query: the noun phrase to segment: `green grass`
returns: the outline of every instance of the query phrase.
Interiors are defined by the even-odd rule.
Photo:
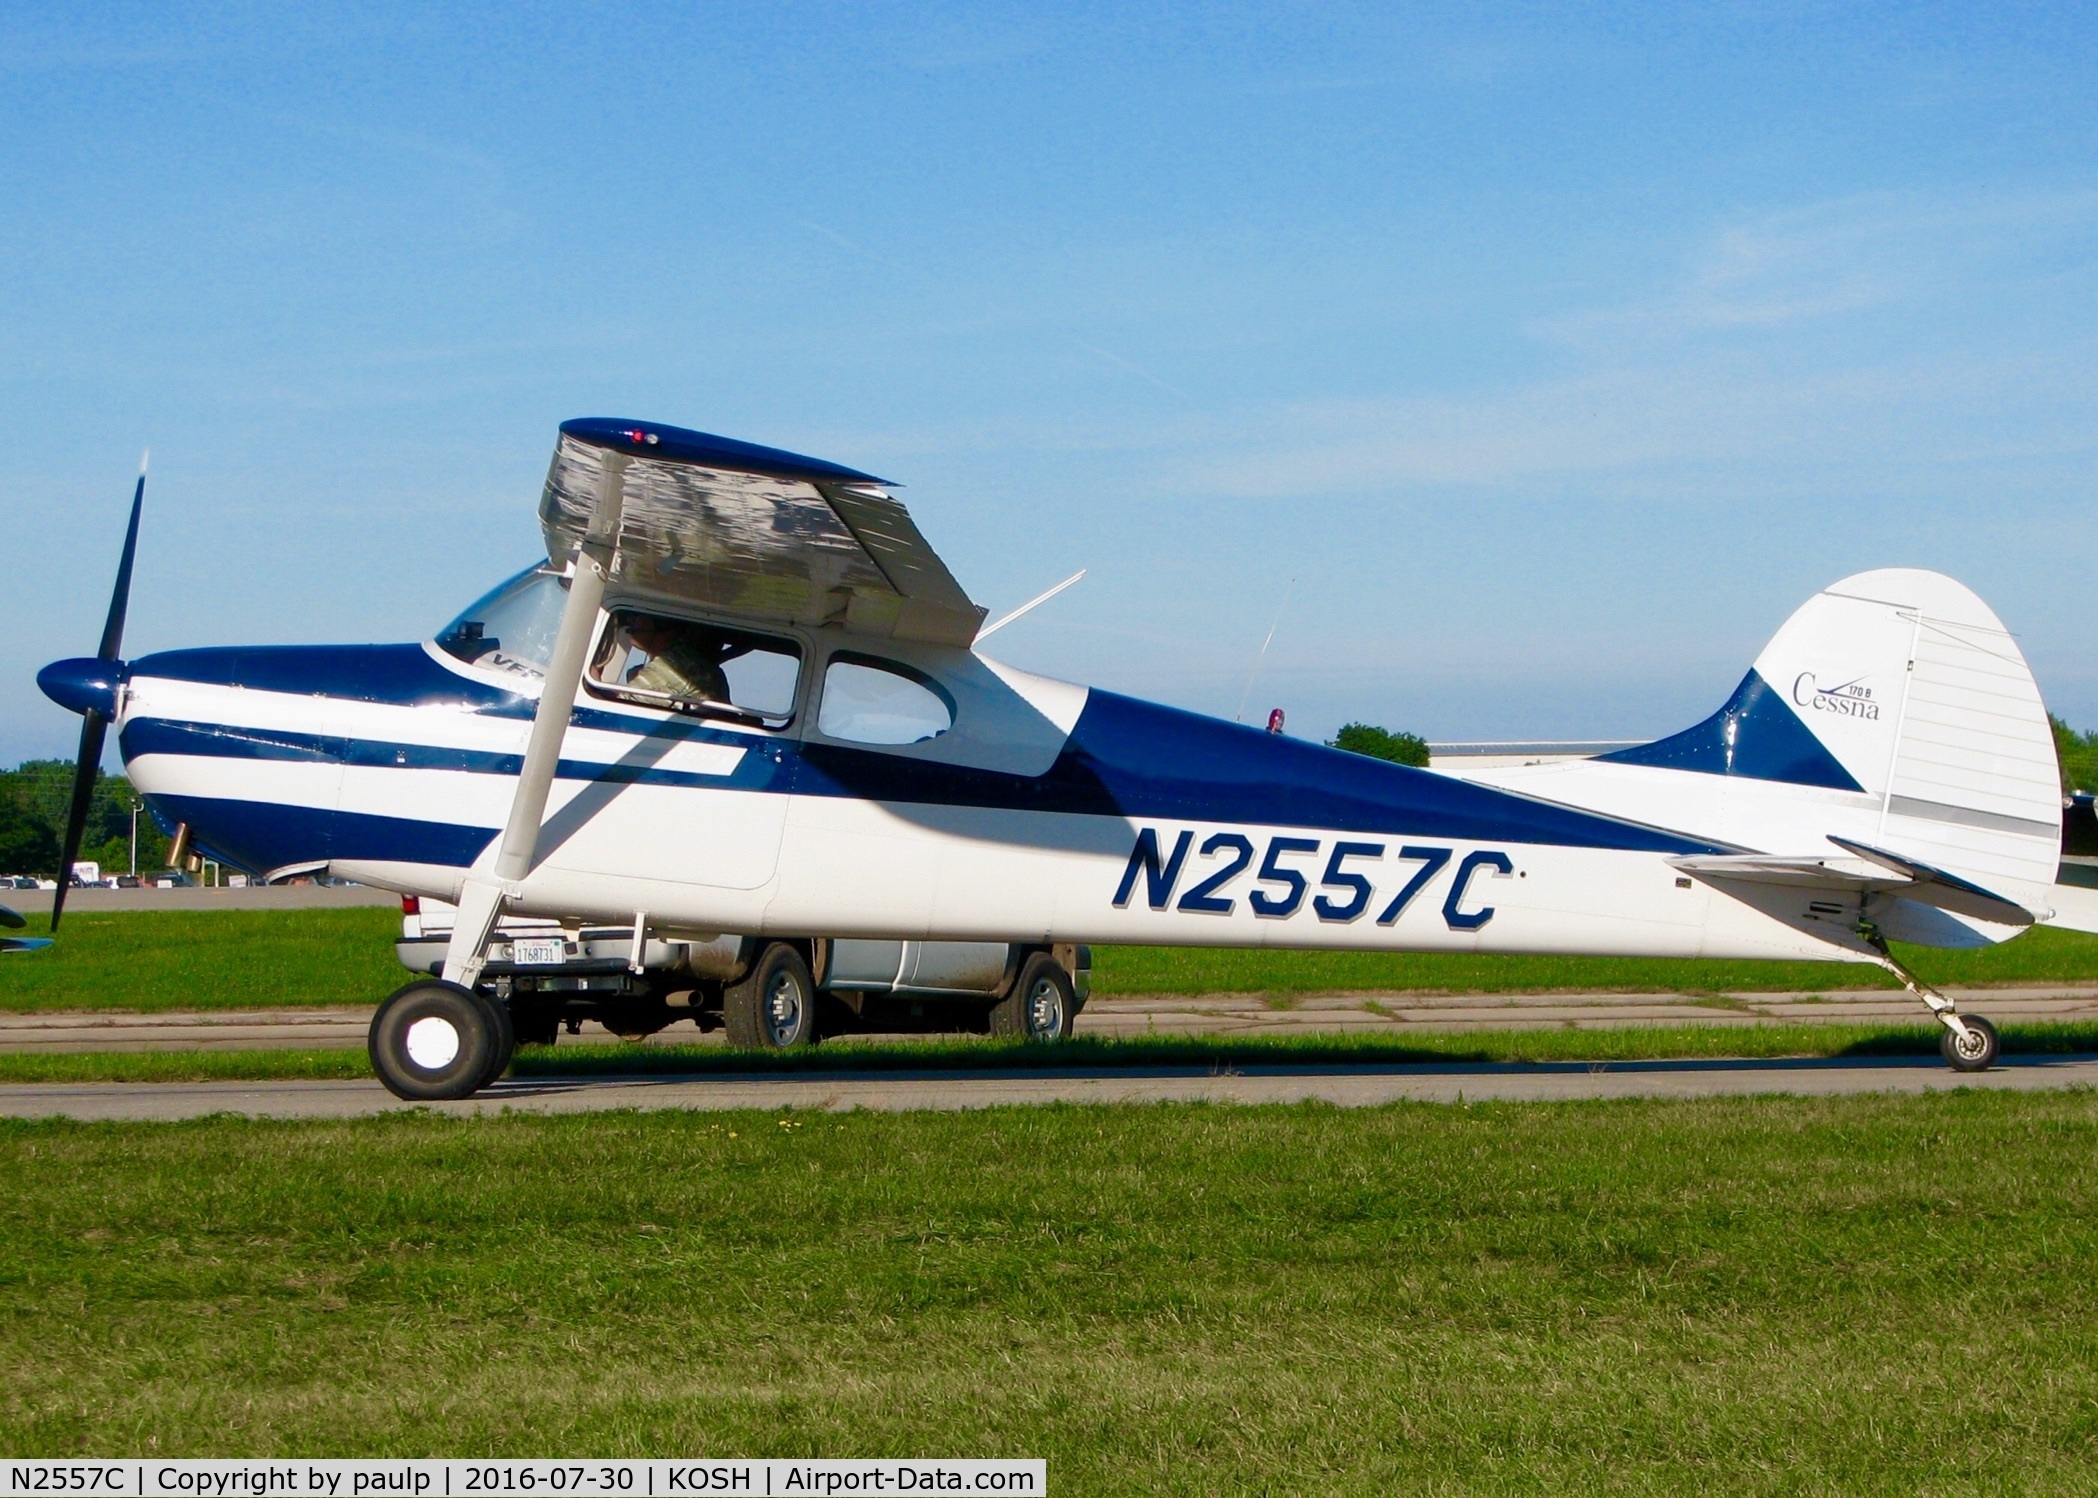
[[[0,1054],[0,1083],[181,1083],[222,1081],[297,1080],[372,1080],[373,1072],[365,1052],[353,1049],[214,1051],[88,1052]]]
[[[1566,990],[1697,993],[1819,991],[1899,987],[1888,973],[1863,964],[1621,958],[1239,950],[1210,948],[1104,947],[1095,949],[1095,991],[1117,994],[1258,992],[1282,995],[1326,991],[1544,992]],[[2036,927],[1998,947],[1966,952],[1900,946],[1899,955],[1926,980],[1951,987],[2098,982],[2098,936]]]
[[[520,1051],[509,1075],[521,1077],[659,1076],[813,1072],[1057,1070],[1150,1067],[1350,1066],[1419,1063],[1522,1063],[1937,1054],[1939,1030],[1927,1024],[1777,1024],[1753,1026],[1653,1025],[1591,1030],[1523,1029],[1437,1033],[1224,1037],[1079,1038],[1048,1050],[1014,1041],[939,1037],[900,1043],[844,1040],[793,1053],[752,1053],[708,1045],[573,1044]],[[65,1082],[181,1082],[221,1080],[366,1079],[372,1074],[360,1049],[0,1054],[0,1083]],[[2005,1054],[2098,1054],[2098,1022],[2041,1022],[2003,1027]]]
[[[74,913],[64,925],[60,942],[44,952],[0,958],[0,1010],[115,1009],[221,1009],[374,1003],[408,979],[392,956],[399,915],[384,907],[302,911]],[[1891,977],[1871,966],[1835,964],[1104,947],[1095,949],[1095,992],[1116,995],[1240,992],[1287,996],[1316,991],[1422,991],[1507,993],[1582,989],[1631,992],[1825,991],[1895,987]],[[2098,981],[2098,937],[2040,927],[1998,947],[1969,953],[1903,947],[1902,954],[1927,980],[1948,985],[2039,985]]]
[[[1317,1492],[2090,1492],[2098,1453],[2098,1095],[1967,1093],[1927,1097],[1334,1108],[1091,1107],[900,1115],[611,1115],[453,1120],[413,1113],[350,1123],[0,1124],[0,1447],[17,1454],[1038,1455],[1061,1494]]]
[[[394,907],[290,911],[201,911],[73,912],[64,919],[56,944],[38,953],[0,957],[0,1010],[21,1011],[106,1008],[148,1011],[179,1009],[238,1009],[375,1003],[408,980],[394,956],[393,942],[400,932],[400,914]],[[48,922],[38,916],[23,934],[44,934]]]

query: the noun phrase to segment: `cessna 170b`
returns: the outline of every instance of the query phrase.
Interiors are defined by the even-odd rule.
[[[2055,750],[2040,696],[2016,643],[1990,609],[1957,582],[1923,570],[1870,570],[1834,583],[1792,615],[1719,711],[1678,735],[1593,760],[1452,774],[1399,766],[1016,670],[975,649],[985,620],[881,479],[790,453],[649,423],[589,418],[562,425],[539,507],[547,554],[419,645],[195,649],[119,659],[144,480],[135,496],[108,624],[97,656],[47,666],[39,684],[85,719],[65,857],[73,857],[106,727],[114,724],[131,780],[158,817],[219,859],[270,876],[315,869],[458,907],[441,970],[386,999],[370,1032],[377,1073],[403,1097],[464,1097],[501,1073],[513,1038],[503,990],[484,981],[499,920],[524,915],[630,931],[636,967],[649,942],[683,941],[693,956],[688,1003],[725,1009],[732,1039],[806,1044],[830,945],[851,940],[1017,942],[1006,1007],[1021,1034],[1061,1034],[1070,989],[1058,951],[1109,943],[1800,959],[1878,963],[1897,973],[1940,1020],[1949,1064],[1979,1070],[1996,1058],[1996,1032],[1908,975],[1887,943],[1980,947],[2042,920],[2098,930],[2098,893],[2056,884],[2062,810]]]

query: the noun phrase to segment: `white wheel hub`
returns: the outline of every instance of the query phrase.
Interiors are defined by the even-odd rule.
[[[1063,1015],[1062,994],[1052,981],[1045,979],[1037,983],[1030,999],[1028,1019],[1031,1033],[1037,1036],[1056,1036],[1061,1034]]]
[[[766,1018],[775,1039],[784,1042],[794,1037],[798,1028],[802,1010],[802,997],[799,986],[792,974],[782,972],[774,977],[767,995]]]
[[[432,1015],[416,1020],[407,1027],[404,1043],[409,1060],[418,1068],[427,1071],[439,1071],[450,1065],[461,1052],[461,1037],[457,1028],[447,1019]]]

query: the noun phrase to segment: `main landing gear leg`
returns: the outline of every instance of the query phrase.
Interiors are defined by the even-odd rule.
[[[1908,970],[1892,953],[1877,927],[1867,923],[1860,931],[1884,967],[1894,974],[1908,990],[1921,999],[1944,1029],[1940,1043],[1941,1055],[1954,1070],[1964,1072],[1985,1071],[1997,1061],[2001,1045],[1994,1026],[1981,1016],[1962,1016],[1951,1001]]]

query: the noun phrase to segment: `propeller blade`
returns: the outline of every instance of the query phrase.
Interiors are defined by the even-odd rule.
[[[55,934],[64,908],[74,861],[78,854],[99,770],[107,724],[98,712],[90,711],[85,714],[76,762],[76,768],[49,928]],[[121,617],[116,622],[121,629]]]
[[[103,660],[118,660],[126,620],[137,538],[141,516],[143,492],[146,480],[145,463],[142,458],[142,469],[137,481],[117,577],[97,657]]]
[[[109,719],[98,710],[78,702],[62,690],[52,693],[57,699],[83,712],[83,723],[49,927],[55,933],[59,925],[96,784]],[[119,660],[127,613],[149,454],[142,456],[140,473],[135,488],[119,568],[96,659],[111,662]]]

